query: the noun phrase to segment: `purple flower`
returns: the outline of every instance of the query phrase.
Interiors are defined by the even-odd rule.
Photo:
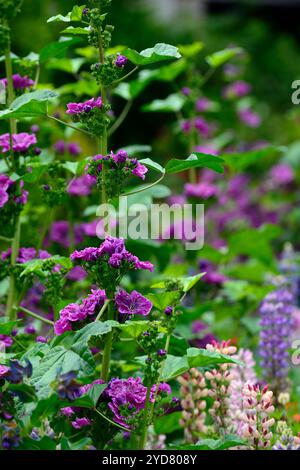
[[[181,90],[182,94],[185,96],[189,96],[191,92],[190,88],[188,87],[183,87]]]
[[[101,385],[105,383],[102,379],[96,379],[91,383],[84,385],[80,387],[80,391],[81,395],[85,394],[95,385],[99,384]]]
[[[123,290],[121,290],[116,294],[115,299],[116,303],[119,313],[123,315],[128,315],[130,316],[135,314],[140,315],[147,316],[150,312],[153,306],[151,302],[146,298],[136,291],[132,291],[130,294]]]
[[[2,365],[0,365],[0,379],[2,379],[6,377],[9,372],[10,368],[9,370],[9,367]]]
[[[208,144],[207,142],[207,144],[196,146],[194,150],[197,152],[203,153],[205,154],[217,156],[219,153],[217,149],[211,144]]]
[[[114,421],[123,426],[130,428],[128,422],[131,416],[135,416],[137,414],[144,408],[146,399],[147,389],[141,382],[141,377],[135,378],[131,377],[125,380],[116,378],[111,380],[104,394],[112,400],[108,405],[114,415]]]
[[[53,147],[55,151],[59,154],[64,154],[65,152],[66,146],[64,141],[62,140],[58,140],[58,141],[54,143]]]
[[[3,174],[0,174],[0,209],[7,203],[9,199],[9,195],[8,191],[9,189],[14,183],[9,177]]]
[[[163,382],[159,383],[156,393],[156,384],[151,387],[151,402],[154,398],[155,394],[165,394],[170,395],[171,393],[171,388],[168,383]]]
[[[1,347],[3,344],[5,348],[6,348],[10,347],[13,343],[13,339],[9,336],[5,335],[0,335],[0,349],[1,351]]]
[[[27,325],[25,328],[25,330],[24,330],[26,334],[30,334],[31,335],[36,333],[36,331],[35,327],[31,325]]]
[[[68,114],[75,115],[79,115],[83,113],[87,113],[89,112],[96,107],[100,109],[102,108],[102,99],[103,98],[99,97],[97,99],[93,98],[89,100],[82,103],[71,103],[67,104],[67,109],[66,113]]]
[[[74,428],[78,430],[91,425],[91,421],[87,418],[83,417],[84,418],[77,418],[73,421],[71,423],[73,427]]]
[[[167,351],[164,349],[160,349],[157,351],[157,355],[160,357],[165,357],[167,355]]]
[[[209,125],[206,121],[206,120],[201,117],[196,117],[194,122],[194,126],[198,131],[203,138],[205,138],[209,137],[210,133],[211,130]]]
[[[261,123],[261,118],[258,114],[254,112],[249,108],[242,108],[238,113],[239,118],[241,122],[247,125],[248,127],[255,128],[259,127]]]
[[[173,311],[173,307],[171,306],[167,306],[164,312],[167,316],[168,316],[172,315]]]
[[[294,173],[292,168],[287,164],[283,163],[280,163],[274,166],[273,166],[270,173],[271,177],[275,184],[281,185],[285,185],[291,183],[294,179]]]
[[[88,247],[80,251],[75,250],[71,255],[71,259],[72,261],[79,260],[93,262],[91,261],[96,261],[100,257],[100,253],[99,252],[100,248],[92,247]]]
[[[181,123],[181,128],[184,133],[188,133],[190,132],[192,128],[192,124],[191,121],[186,120]]]
[[[73,415],[74,413],[74,411],[72,407],[63,407],[62,409],[61,407],[60,413],[67,417],[69,417]]]
[[[85,317],[84,311],[82,309],[80,305],[75,303],[68,304],[65,308],[60,311],[60,319],[65,319],[71,322],[82,321]]]
[[[57,221],[52,224],[50,230],[49,237],[52,242],[55,242],[64,247],[64,248],[68,248],[70,244],[70,238],[69,233],[70,229],[69,222],[64,220],[60,220],[62,221]]]
[[[25,132],[21,133],[12,135],[13,149],[13,151],[18,152],[25,153],[31,146],[36,144],[37,140],[35,134],[29,134]],[[2,153],[4,153],[10,151],[10,134],[8,133],[0,136],[0,146],[2,149]]]
[[[74,156],[78,156],[81,152],[81,147],[75,142],[70,142],[67,146],[68,151],[70,154]]]
[[[148,171],[147,167],[138,162],[135,168],[132,170],[132,174],[142,179],[143,180],[145,179],[145,175]]]
[[[223,89],[223,96],[227,99],[239,98],[244,96],[248,94],[251,90],[251,87],[247,82],[240,80],[230,84]]]
[[[57,320],[54,325],[54,331],[57,336],[61,335],[67,331],[71,331],[72,329],[71,323],[65,318],[60,318],[62,319]]]
[[[260,334],[259,353],[261,360],[261,365],[264,379],[272,386],[272,390],[277,394],[282,391],[287,391],[287,379],[290,365],[289,354],[289,350],[291,346],[291,341],[294,322],[293,314],[295,309],[294,300],[295,302],[294,294],[289,284],[284,278],[280,278],[279,282],[275,280],[277,285],[275,290],[267,295],[260,306],[260,314],[261,318],[260,322],[261,330]]]
[[[80,281],[86,278],[87,276],[87,274],[85,270],[79,266],[74,266],[71,271],[70,270],[66,277],[72,281]]]
[[[18,74],[14,74],[12,77],[14,90],[15,89],[18,90],[23,90],[27,88],[31,88],[34,84],[34,81],[26,76],[23,76],[23,77]],[[1,79],[0,82],[1,83],[6,87],[7,87],[8,83],[7,77],[3,79]]]
[[[115,62],[115,64],[117,67],[122,68],[127,64],[128,60],[129,59],[125,56],[118,53],[117,58]]]
[[[36,341],[36,342],[43,343],[47,343],[47,338],[46,338],[43,336],[37,336]]]
[[[106,295],[104,290],[96,289],[92,289],[91,295],[90,293],[87,298],[84,299],[81,308],[84,311],[85,315],[93,315],[98,310],[102,307],[106,299]]]
[[[201,97],[203,98],[198,99],[196,103],[196,111],[200,112],[204,112],[208,110],[209,109],[211,105],[211,101],[207,98],[205,97]]]
[[[204,182],[195,184],[189,183],[185,184],[184,191],[185,189],[185,195],[188,197],[194,197],[203,199],[207,199],[211,197],[215,196],[218,194],[218,190],[217,186],[211,183],[207,182]]]
[[[96,178],[91,175],[85,174],[77,178],[72,179],[68,186],[67,193],[73,196],[88,196],[91,192],[92,188],[96,183]]]

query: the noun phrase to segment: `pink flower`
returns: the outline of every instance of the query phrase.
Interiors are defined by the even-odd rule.
[[[241,122],[247,125],[248,127],[255,128],[259,127],[261,123],[261,118],[258,114],[254,112],[249,108],[244,108],[239,111],[238,115]]]
[[[189,183],[185,184],[184,188],[185,190],[185,195],[188,197],[194,197],[203,199],[207,199],[211,197],[216,196],[218,193],[218,188],[214,184],[207,182],[204,182],[195,184]]]
[[[10,369],[7,367],[3,365],[0,365],[0,376],[1,380],[3,378],[9,373]]]
[[[18,90],[23,90],[27,88],[31,88],[34,84],[34,81],[26,76],[23,76],[23,77],[18,74],[14,74],[12,77],[14,90],[15,89]],[[0,82],[1,83],[6,87],[7,87],[8,82],[7,78],[3,78],[5,79],[1,79]]]
[[[75,178],[69,183],[67,191],[69,195],[76,196],[88,196],[91,192],[92,187],[96,184],[96,179],[94,176],[85,174],[77,178]]]
[[[287,164],[283,163],[280,163],[274,166],[273,166],[270,173],[271,177],[276,184],[281,185],[285,185],[291,183],[294,179],[294,173],[292,168]]]
[[[36,144],[37,140],[35,134],[29,134],[25,132],[21,133],[12,135],[13,149],[13,151],[23,153],[27,151],[31,146]],[[11,134],[7,133],[0,136],[0,146],[2,149],[2,153],[4,153],[10,151],[10,135]]]
[[[251,86],[246,82],[241,80],[235,81],[237,82],[232,83],[223,89],[223,96],[227,99],[238,98],[242,97],[246,95],[251,91]]]
[[[136,166],[132,171],[132,174],[142,179],[143,180],[145,179],[145,175],[148,171],[148,169],[143,165],[138,162]]]

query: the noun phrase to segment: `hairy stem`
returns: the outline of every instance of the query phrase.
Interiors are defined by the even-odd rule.
[[[108,381],[110,368],[111,353],[112,349],[113,337],[113,330],[106,335],[104,348],[103,351],[102,365],[101,374],[101,379],[106,382]],[[113,306],[110,302],[108,305],[108,319],[113,319],[114,315],[114,308]]]

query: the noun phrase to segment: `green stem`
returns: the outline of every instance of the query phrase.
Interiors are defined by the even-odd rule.
[[[109,137],[110,136],[121,126],[128,114],[132,106],[133,102],[132,100],[129,100],[125,106],[123,110],[118,118],[111,127],[108,132]]]
[[[112,84],[114,86],[130,77],[134,72],[138,70],[139,67],[137,66],[134,68],[128,73],[124,76],[119,79],[114,81]]]
[[[151,384],[148,384],[146,401],[145,406],[145,413],[144,424],[140,441],[139,449],[142,450],[145,448],[147,440],[148,432],[148,425],[152,423],[154,411],[154,409],[162,374],[165,360],[163,361],[160,368],[159,375],[157,381],[154,395],[152,403],[151,401],[150,403]],[[166,339],[165,348],[167,354],[170,346],[171,333],[169,333]],[[150,386],[150,391],[148,390]],[[148,401],[147,402],[147,397],[148,397]],[[148,396],[149,391],[149,397]]]
[[[22,312],[36,319],[49,325],[53,327],[54,326],[54,322],[45,318],[44,318],[37,314],[23,307],[19,306],[14,309]]]
[[[106,336],[104,348],[103,353],[102,364],[101,375],[101,379],[106,382],[108,381],[110,366],[111,355],[113,339],[113,330],[106,335]],[[108,318],[112,320],[114,315],[113,306],[110,302],[108,305]]]
[[[149,417],[149,413],[151,417],[151,409],[149,409],[151,404],[150,400],[151,394],[151,382],[152,381],[148,380],[146,398],[144,412],[144,420],[141,435],[140,440],[138,444],[138,450],[143,450],[145,447],[147,442],[148,432],[148,425],[150,421]]]
[[[47,116],[48,118],[53,120],[61,124],[71,128],[75,130],[83,133],[90,136],[94,136],[91,133],[83,129],[73,125],[69,123],[59,119],[53,116],[47,114]]]
[[[105,301],[102,307],[97,316],[95,321],[99,321],[104,313],[106,309],[107,308],[110,301],[109,299]]]
[[[15,295],[15,275],[11,271],[9,279],[9,288],[6,307],[6,314],[10,320],[10,321],[14,321],[16,318],[16,313],[14,309]],[[14,237],[12,241],[11,248],[11,270],[13,271],[14,266],[15,266],[19,251],[20,241],[20,234],[21,228],[20,217],[17,218],[16,224],[16,228]]]

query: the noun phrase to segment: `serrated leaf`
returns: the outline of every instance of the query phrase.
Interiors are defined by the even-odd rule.
[[[0,119],[14,118],[17,119],[30,117],[34,117],[46,115],[48,110],[48,101],[57,97],[59,97],[57,93],[51,90],[40,90],[24,94],[15,99],[10,106],[10,108],[0,112]]]
[[[181,110],[185,102],[185,99],[183,95],[176,94],[172,94],[165,99],[157,99],[150,103],[142,106],[142,111],[147,112],[175,112],[175,113]]]
[[[140,53],[132,49],[126,49],[123,53],[130,61],[136,65],[147,65],[155,63],[166,60],[172,60],[181,58],[181,54],[179,52],[178,48],[171,45],[162,43],[157,43],[153,48],[149,48],[141,51]]]
[[[204,154],[204,153],[195,152],[186,159],[184,160],[176,159],[172,159],[167,163],[166,168],[166,173],[171,174],[178,173],[193,168],[208,168],[216,172],[221,173],[225,172],[223,166],[224,162],[225,161],[221,158],[211,155]]]
[[[229,48],[219,51],[216,52],[206,57],[207,62],[211,67],[216,68],[224,64],[230,60],[234,57],[242,53],[244,49],[235,47],[236,48]]]
[[[175,280],[179,282],[181,285],[184,292],[188,292],[205,274],[206,273],[200,273],[194,276],[184,277],[174,277],[154,283],[154,284],[150,286],[153,288],[165,288],[170,279],[175,281]]]
[[[172,292],[165,292],[157,294],[153,294],[151,293],[147,294],[147,298],[153,303],[154,307],[161,311],[163,311],[169,306],[174,305],[179,299],[178,292]]]

